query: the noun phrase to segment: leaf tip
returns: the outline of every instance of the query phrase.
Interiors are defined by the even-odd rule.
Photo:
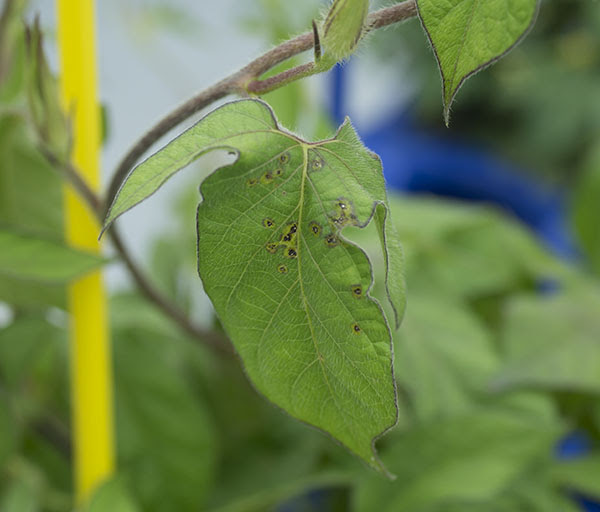
[[[444,123],[447,129],[448,127],[449,129],[450,121],[450,107],[451,106],[447,105],[445,106],[444,107],[443,113]]]

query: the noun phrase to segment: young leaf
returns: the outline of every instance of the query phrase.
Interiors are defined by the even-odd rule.
[[[248,373],[258,390],[293,416],[328,432],[374,467],[382,469],[375,457],[373,440],[397,422],[389,329],[380,305],[370,296],[371,266],[364,252],[341,235],[345,226],[365,227],[374,216],[386,254],[388,295],[399,323],[404,307],[401,248],[387,212],[387,201],[380,159],[362,146],[348,119],[333,139],[310,144],[280,129],[269,106],[260,100],[242,100],[223,105],[133,170],[117,196],[107,218],[107,223],[154,191],[171,175],[205,152],[226,148],[238,155],[236,163],[210,175],[201,186],[203,200],[198,210],[198,247],[200,276],[223,324],[241,356]]]
[[[368,12],[369,4],[368,0],[334,0],[323,25],[324,34],[323,41],[326,56],[330,56],[336,61],[344,59],[350,56],[356,47],[364,31],[364,27]]]
[[[0,275],[50,283],[63,283],[92,270],[106,262],[102,257],[70,248],[57,241],[41,238],[0,228]]]
[[[443,88],[444,116],[448,125],[450,106],[459,88],[467,78],[499,59],[512,49],[526,34],[533,24],[537,10],[537,0],[446,0],[442,2],[438,0],[417,0],[418,15],[434,50],[442,78]]]

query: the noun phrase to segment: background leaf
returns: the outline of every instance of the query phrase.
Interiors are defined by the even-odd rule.
[[[595,272],[600,275],[600,223],[597,219],[600,219],[600,151],[596,150],[594,154],[587,161],[583,172],[577,183],[573,200],[573,217],[576,234],[587,257],[590,265]]]
[[[594,455],[588,456],[578,459],[563,462],[555,464],[551,471],[552,477],[557,484],[572,491],[577,491],[582,493],[591,497],[600,498],[600,480],[598,477],[600,474],[600,457],[597,453]]]
[[[19,231],[23,231],[56,240],[61,240],[63,231],[62,206],[62,185],[60,177],[36,149],[23,118],[13,114],[0,115],[0,153],[2,160],[0,167],[0,225]],[[14,305],[24,307],[52,305],[64,308],[65,300],[64,287],[55,283],[25,282],[12,276],[0,275],[0,299]],[[20,17],[19,22],[22,29]]]
[[[137,512],[140,510],[136,505],[122,481],[118,478],[114,478],[102,484],[93,494],[88,505],[85,509],[85,512]]]
[[[423,421],[460,413],[471,408],[476,396],[483,392],[487,385],[487,380],[497,368],[498,360],[489,333],[475,315],[464,305],[457,302],[451,304],[443,300],[411,294],[409,309],[402,328],[395,336],[395,369],[400,386],[410,398],[416,417]]]
[[[389,512],[400,510],[421,511],[455,500],[475,501],[485,499],[502,491],[534,461],[545,453],[552,444],[559,432],[543,421],[518,416],[499,409],[478,410],[442,421],[433,421],[403,434],[395,433],[383,459],[397,477],[393,483],[374,478],[367,478],[359,485],[356,498],[356,512],[378,511]]]
[[[446,0],[442,2],[438,0],[417,0],[418,14],[436,55],[442,77],[445,120],[448,124],[450,106],[458,90],[465,79],[503,56],[517,44],[533,24],[537,7],[537,0]]]
[[[542,299],[531,296],[518,297],[512,300],[507,309],[503,343],[506,351],[506,364],[493,379],[493,384],[496,389],[504,389],[515,386],[542,387],[557,390],[577,390],[599,393],[600,386],[600,296],[595,289],[579,289],[559,293]]]
[[[193,393],[183,369],[185,353],[177,349],[177,337],[171,324],[146,303],[123,296],[113,303],[113,315],[115,319],[115,376],[118,446],[122,475],[143,510],[165,512],[201,508],[212,480],[217,447],[213,425],[202,399]],[[163,481],[169,481],[168,486],[163,486]]]
[[[102,257],[70,248],[59,242],[9,230],[0,228],[0,275],[15,277],[21,279],[31,280],[54,283],[63,283],[82,275],[102,265],[105,261]]]

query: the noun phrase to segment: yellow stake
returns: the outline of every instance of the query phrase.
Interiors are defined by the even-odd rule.
[[[68,289],[69,309],[71,316],[70,335],[71,369],[72,425],[74,448],[74,472],[77,505],[83,503],[98,485],[114,471],[112,383],[106,301],[101,272],[96,272],[72,284]],[[94,15],[94,0],[57,0],[58,28],[58,39],[61,64],[61,88],[64,105],[72,117],[74,142],[72,160],[90,186],[97,190],[100,185],[99,167],[100,117],[97,95],[97,80]],[[65,191],[65,228],[67,241],[74,247],[95,251],[100,251],[98,240],[99,227],[93,216],[71,188]]]

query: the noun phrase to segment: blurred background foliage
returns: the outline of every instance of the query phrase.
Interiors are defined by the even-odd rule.
[[[114,293],[111,302],[119,474],[99,489],[85,510],[94,512],[179,511],[205,510],[237,512],[279,511],[576,512],[584,498],[600,498],[600,205],[599,103],[595,100],[600,82],[600,13],[595,2],[544,1],[539,22],[523,46],[466,85],[453,110],[453,134],[490,146],[536,173],[540,179],[561,184],[571,195],[573,227],[580,240],[581,259],[565,263],[550,254],[522,224],[492,207],[428,197],[391,196],[392,212],[404,244],[409,305],[403,326],[394,336],[395,366],[401,412],[400,425],[377,443],[383,460],[397,478],[392,482],[377,476],[325,436],[289,418],[258,395],[247,380],[237,358],[216,355],[188,337],[133,290]],[[71,440],[69,433],[68,359],[63,284],[17,276],[0,271],[0,511],[7,512],[72,510]],[[24,2],[5,2],[0,25],[0,225],[61,240],[61,177],[39,151],[43,144],[63,144],[69,134],[44,140],[32,95],[38,93],[40,62],[29,53],[23,21]],[[195,231],[189,228],[198,200],[196,182],[174,199],[171,215],[180,229],[158,234],[148,259],[154,281],[188,314],[201,313],[219,330],[196,276]],[[417,22],[371,37],[382,66],[393,66],[396,48],[410,48],[410,67],[419,86],[413,105],[419,123],[431,130],[442,130],[439,76]],[[319,2],[289,4],[282,0],[259,0],[243,5],[232,21],[232,30],[258,30],[271,44],[305,28]],[[314,138],[330,134],[333,124],[326,111],[316,103],[302,82],[267,95],[284,124]],[[192,31],[185,12],[158,0],[127,7],[146,11],[144,30]],[[375,269],[375,295],[381,295],[382,258],[376,234],[369,228],[349,235],[368,249]],[[43,85],[50,91],[53,78],[44,74]]]

